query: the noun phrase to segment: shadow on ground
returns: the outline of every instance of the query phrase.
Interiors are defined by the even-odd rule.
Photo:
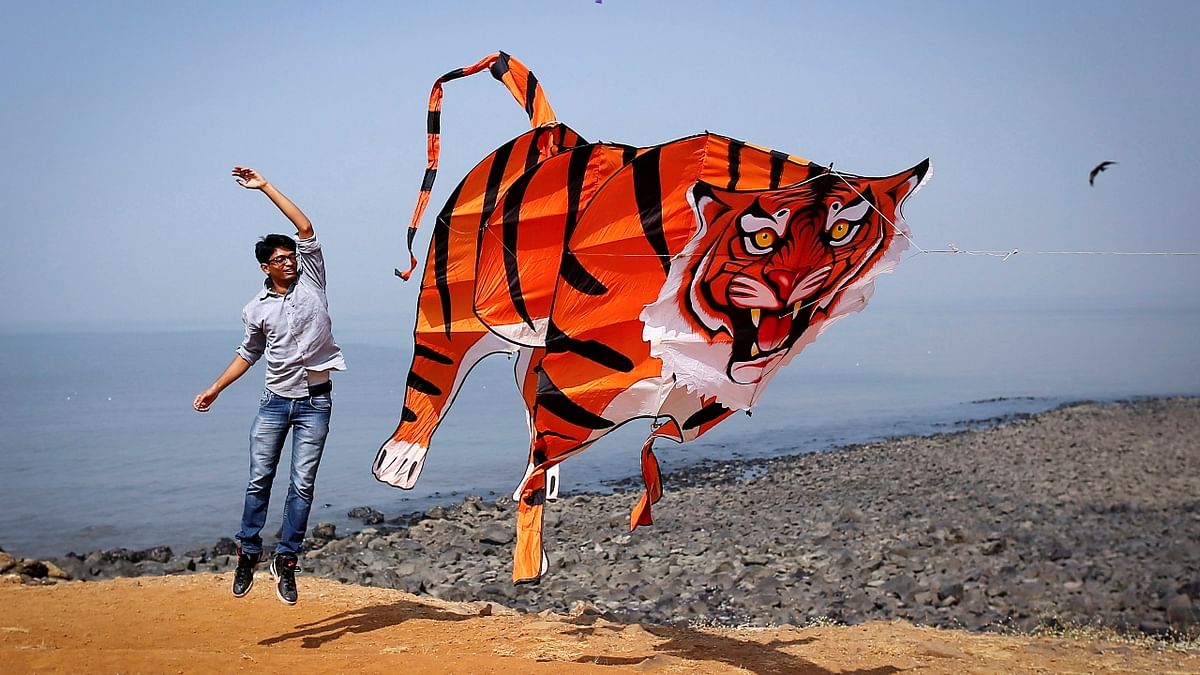
[[[300,639],[302,648],[318,648],[345,635],[365,633],[394,626],[410,620],[464,621],[475,617],[439,609],[415,602],[401,601],[395,603],[371,606],[340,613],[319,621],[297,626],[295,631],[261,640],[260,645],[267,646]]]

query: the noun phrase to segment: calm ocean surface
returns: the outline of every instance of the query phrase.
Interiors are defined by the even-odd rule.
[[[222,331],[129,333],[85,332],[0,335],[0,484],[0,547],[18,555],[47,557],[102,548],[171,545],[177,552],[210,544],[237,529],[248,465],[247,436],[264,377],[261,364],[225,392],[207,416],[191,411],[191,400],[228,362],[240,338],[239,324]],[[661,441],[656,448],[670,487],[670,472],[697,460],[806,452],[888,436],[954,430],[966,421],[1047,409],[1074,400],[1200,394],[1200,309],[1142,310],[897,310],[874,307],[833,327],[775,378],[752,418],[737,415],[698,441],[681,446]],[[351,368],[336,378],[332,431],[318,479],[312,523],[329,520],[343,531],[361,525],[344,517],[355,506],[373,506],[391,517],[473,493],[488,496],[510,493],[523,472],[527,440],[522,409],[507,358],[492,356],[474,369],[437,436],[417,489],[407,493],[374,481],[369,469],[377,448],[392,433],[398,416],[412,341],[411,334],[334,328]],[[637,474],[638,452],[649,423],[633,422],[562,466],[563,496]],[[268,529],[276,526],[287,485],[281,468]]]

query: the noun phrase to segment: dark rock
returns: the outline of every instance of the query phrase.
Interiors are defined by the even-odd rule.
[[[197,566],[195,559],[185,558],[179,558],[163,566],[163,574],[181,574],[196,571]]]
[[[1145,634],[1153,636],[1165,636],[1170,634],[1171,630],[1169,626],[1161,621],[1149,620],[1143,620],[1138,625],[1138,629]]]
[[[91,576],[88,565],[80,558],[72,556],[67,556],[54,561],[58,566],[61,569],[73,579],[86,579]]]
[[[484,526],[476,535],[476,540],[483,544],[491,546],[502,546],[507,545],[513,542],[515,535],[514,530],[498,523],[491,523]]]
[[[101,555],[104,560],[112,562],[117,561],[122,561],[135,562],[136,552],[130,550],[126,548],[119,548],[101,551]]]
[[[1055,542],[1049,549],[1046,554],[1047,558],[1052,561],[1057,561],[1071,558],[1073,553],[1069,548],[1061,543]]]
[[[937,591],[937,596],[939,600],[944,601],[950,598],[961,599],[964,588],[962,583],[957,582],[942,584]]]
[[[1200,623],[1200,617],[1189,596],[1181,594],[1175,596],[1167,603],[1166,614],[1168,622],[1173,630],[1180,633],[1187,633],[1191,627]]]
[[[173,556],[172,548],[165,546],[159,546],[136,552],[132,558],[132,562],[150,561],[158,563],[166,563],[170,561]]]
[[[143,560],[135,563],[138,571],[137,576],[161,576],[165,574],[165,565],[159,562],[148,560]]]
[[[10,568],[10,573],[15,573],[25,577],[36,579],[40,579],[48,576],[48,566],[42,561],[24,559],[16,562],[14,566]]]
[[[1006,543],[1004,539],[991,539],[984,542],[980,545],[980,552],[986,556],[993,556],[998,554],[1004,550]]]
[[[890,578],[883,584],[882,588],[889,593],[902,599],[907,599],[911,597],[916,586],[916,582],[914,578],[907,574],[901,574]]]
[[[235,555],[239,546],[233,539],[227,538],[221,538],[211,549],[211,553],[212,557],[227,555]]]
[[[321,522],[312,528],[311,535],[312,539],[327,540],[331,540],[336,539],[336,526],[333,524],[325,522]]]
[[[347,513],[347,517],[361,520],[364,524],[371,525],[375,525],[383,523],[385,518],[383,513],[373,508],[365,506],[361,506],[352,509]]]

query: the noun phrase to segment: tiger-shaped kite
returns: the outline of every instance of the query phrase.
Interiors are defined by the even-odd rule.
[[[557,465],[629,420],[650,417],[653,426],[641,452],[645,490],[631,515],[631,528],[651,523],[651,506],[663,493],[652,445],[656,437],[682,442],[697,438],[736,411],[751,409],[776,371],[840,317],[865,307],[877,275],[891,271],[908,243],[900,206],[931,176],[928,159],[893,176],[871,178],[837,172],[802,159],[708,132],[641,149],[608,142],[590,143],[557,120],[535,76],[516,59],[500,51],[469,67],[448,72],[435,82],[429,105],[427,169],[409,231],[410,268],[396,273],[407,279],[417,261],[411,254],[415,232],[426,207],[438,165],[442,83],[487,69],[525,106],[533,128],[487,155],[456,187],[436,219],[419,298],[414,350],[400,423],[376,456],[372,471],[379,480],[408,490],[416,483],[434,433],[471,366],[490,353],[517,353],[516,375],[527,407],[530,431],[529,466],[514,495],[519,508],[512,580],[517,583],[537,581],[549,569],[541,538],[544,502],[557,494]]]

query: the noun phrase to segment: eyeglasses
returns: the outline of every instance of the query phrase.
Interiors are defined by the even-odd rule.
[[[285,262],[291,262],[294,266],[297,262],[297,257],[294,253],[290,255],[282,255],[273,257],[268,260],[269,264],[279,267],[283,266]]]

